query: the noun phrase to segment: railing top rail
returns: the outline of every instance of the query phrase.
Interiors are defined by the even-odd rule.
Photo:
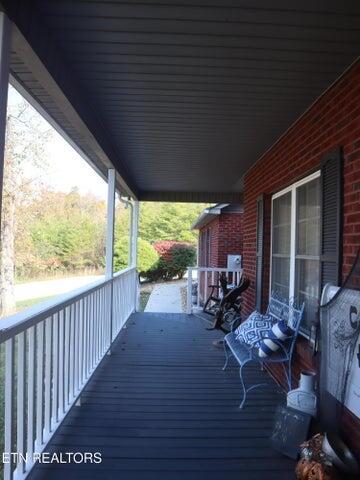
[[[71,291],[57,296],[49,300],[27,308],[22,311],[10,316],[0,319],[0,344],[9,339],[57,313],[62,310],[103,287],[112,282],[112,279],[107,279],[103,276],[98,280],[80,288]],[[114,274],[114,278],[124,275],[132,270],[135,270],[135,267],[129,267]]]
[[[117,278],[118,277],[126,274],[136,269],[135,265],[130,267],[128,267],[122,270],[118,271],[113,274],[113,278]]]
[[[204,271],[225,272],[229,273],[236,272],[240,272],[244,269],[241,268],[237,269],[233,269],[214,267],[190,267],[189,270],[196,271]]]

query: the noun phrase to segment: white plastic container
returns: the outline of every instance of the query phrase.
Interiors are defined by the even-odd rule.
[[[314,390],[316,372],[302,371],[300,375],[299,388],[290,391],[287,395],[287,406],[311,415],[315,418],[317,411],[317,398],[316,394]]]

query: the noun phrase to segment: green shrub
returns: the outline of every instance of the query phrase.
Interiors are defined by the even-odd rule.
[[[195,265],[196,259],[196,249],[191,245],[174,245],[171,250],[171,258],[169,268],[168,266],[169,273],[172,277],[177,276],[182,279],[188,267]]]
[[[143,277],[148,278],[146,273],[155,268],[160,257],[150,243],[138,237],[138,251],[137,268],[139,272]],[[114,268],[116,272],[129,266],[129,238],[125,236],[120,238],[115,242],[114,249]]]
[[[117,271],[123,270],[129,266],[129,237],[125,236],[117,238],[114,244],[114,270]]]
[[[156,249],[148,242],[140,238],[138,240],[138,255],[137,268],[142,277],[146,278],[150,281],[169,280],[173,279],[174,277],[183,278],[187,268],[194,265],[196,260],[196,250],[194,246],[187,244],[176,242],[157,242],[162,244],[160,246],[156,243]],[[129,238],[124,236],[119,238],[115,243],[114,248],[114,267],[116,271],[122,270],[128,266],[129,248]]]
[[[138,240],[138,256],[137,267],[139,272],[142,276],[146,277],[147,273],[151,271],[155,267],[159,260],[159,255],[151,244],[147,241],[140,238]]]
[[[146,277],[149,281],[154,282],[165,279],[166,280],[172,278],[168,278],[167,273],[167,264],[164,259],[160,257],[154,266],[147,272]]]
[[[153,244],[160,257],[160,258],[155,268],[150,273],[153,281],[161,279],[166,280],[172,280],[174,277],[183,278],[187,268],[194,265],[196,260],[196,250],[193,245],[181,242],[171,241],[160,241]]]

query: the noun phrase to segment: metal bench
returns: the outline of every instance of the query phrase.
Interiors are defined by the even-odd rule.
[[[227,334],[224,338],[225,362],[223,370],[227,367],[229,358],[233,356],[240,366],[239,371],[240,379],[243,392],[243,397],[239,407],[240,409],[244,406],[248,392],[258,387],[268,385],[265,383],[256,384],[246,387],[243,377],[243,368],[250,363],[259,363],[262,367],[266,364],[275,363],[281,363],[284,369],[288,385],[290,391],[292,387],[291,376],[291,364],[293,352],[304,310],[304,304],[297,306],[294,301],[286,302],[277,295],[273,293],[270,299],[266,314],[273,318],[274,322],[284,320],[292,329],[294,333],[288,340],[282,341],[275,341],[279,348],[277,352],[268,357],[263,358],[258,356],[258,348],[252,347],[237,339],[237,334],[233,331]]]

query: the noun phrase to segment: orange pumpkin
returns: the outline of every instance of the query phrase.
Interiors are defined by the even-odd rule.
[[[337,476],[334,469],[326,466],[316,461],[301,459],[298,463],[295,471],[297,480],[337,480]]]
[[[295,472],[297,480],[307,480],[313,462],[305,459],[301,459],[297,464]]]

